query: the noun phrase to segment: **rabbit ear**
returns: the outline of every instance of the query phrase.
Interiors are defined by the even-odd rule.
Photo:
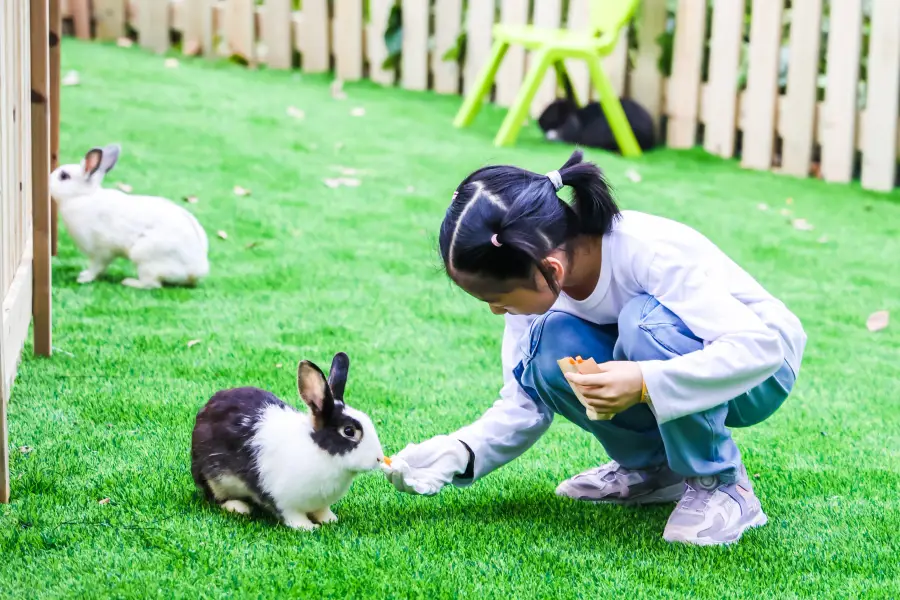
[[[300,396],[306,403],[315,419],[316,429],[320,428],[330,417],[334,409],[334,400],[324,374],[318,366],[308,360],[302,360],[298,366],[298,388]]]
[[[91,149],[85,156],[83,163],[85,176],[89,178],[99,171],[103,175],[109,172],[115,165],[118,159],[121,147],[116,144],[112,144],[102,148],[96,147]]]
[[[349,367],[349,357],[344,352],[340,352],[334,355],[328,379],[328,383],[335,400],[343,403],[345,390]]]

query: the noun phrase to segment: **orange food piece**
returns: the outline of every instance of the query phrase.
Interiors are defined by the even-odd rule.
[[[571,365],[575,365],[576,363],[575,359],[571,358],[568,359],[568,360]]]
[[[384,456],[384,462],[387,466],[391,466],[391,458],[386,456],[385,458]]]

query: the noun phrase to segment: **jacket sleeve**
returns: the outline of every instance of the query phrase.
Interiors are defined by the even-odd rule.
[[[500,398],[475,422],[450,435],[462,441],[472,450],[474,457],[473,477],[469,479],[454,478],[454,485],[464,487],[517,458],[532,446],[548,429],[554,417],[549,408],[532,400],[519,385],[512,372],[525,355],[521,343],[527,343],[527,335],[533,317],[507,315],[502,346],[503,387],[500,391]]]
[[[713,267],[681,253],[676,247],[667,246],[656,252],[649,267],[647,291],[684,322],[694,335],[704,341],[703,349],[665,361],[656,360],[639,362],[651,400],[651,406],[660,423],[707,410],[731,400],[761,383],[778,370],[785,358],[779,334],[767,326],[749,307],[730,294],[725,274],[713,272]]]

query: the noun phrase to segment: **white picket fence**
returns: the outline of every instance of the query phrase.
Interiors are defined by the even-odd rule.
[[[666,145],[682,149],[701,144],[708,152],[728,158],[739,152],[742,166],[800,176],[814,175],[832,182],[850,182],[861,156],[861,183],[867,189],[887,191],[896,187],[900,126],[900,0],[753,0],[749,30],[745,22],[746,0],[677,0],[670,76],[664,77],[659,67],[661,49],[658,40],[670,21],[666,0],[644,0],[634,24],[637,41],[630,46],[627,34],[605,64],[617,91],[640,102],[665,128]],[[159,52],[169,50],[172,31],[181,34],[181,50],[190,54],[242,56],[252,67],[262,63],[272,68],[293,68],[295,51],[304,72],[332,71],[343,80],[369,79],[382,84],[455,95],[468,90],[489,52],[494,21],[574,28],[585,28],[590,0],[342,0],[302,0],[302,10],[295,10],[293,0],[63,0],[64,15],[70,16],[76,36],[116,39],[132,27],[141,45]],[[492,100],[502,106],[510,105],[524,76],[529,56],[520,48],[512,48],[498,75]],[[402,7],[402,57],[398,70],[381,68],[389,53],[383,36],[394,4]],[[553,75],[549,75],[531,107],[534,116],[556,95]],[[578,97],[587,97],[590,86],[585,66],[573,63],[571,68]],[[466,35],[464,62],[443,59],[463,31]],[[739,84],[744,38],[748,33],[746,89]],[[786,49],[790,54],[786,86],[779,84],[781,56]],[[823,49],[821,32],[824,7],[829,13],[827,40]],[[864,13],[868,11],[870,28],[867,48],[863,43]],[[824,101],[817,97],[819,80],[825,80]],[[782,48],[782,30],[789,26],[789,44]],[[825,53],[827,68],[820,73],[820,51]],[[867,80],[860,82],[862,63],[867,64]]]

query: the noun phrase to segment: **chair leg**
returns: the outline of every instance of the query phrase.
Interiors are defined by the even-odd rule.
[[[574,103],[578,106],[585,106],[581,102],[571,82],[571,78],[563,61],[559,60],[553,63],[557,74],[558,87],[561,86]]]
[[[628,157],[638,157],[642,155],[641,149],[636,139],[619,100],[602,66],[600,56],[592,56],[586,59],[594,85],[600,97],[599,101],[618,145],[623,156]]]
[[[514,102],[510,108],[494,140],[494,146],[505,146],[512,145],[516,140],[518,133],[527,114],[528,109],[541,83],[545,73],[552,63],[551,54],[545,50],[540,50],[535,53],[532,60],[531,66],[522,84]]]
[[[489,91],[502,61],[509,46],[508,42],[498,41],[493,44],[491,54],[488,61],[483,66],[474,84],[465,97],[464,101],[457,114],[454,121],[454,127],[461,128],[471,124],[481,107],[483,98]]]

